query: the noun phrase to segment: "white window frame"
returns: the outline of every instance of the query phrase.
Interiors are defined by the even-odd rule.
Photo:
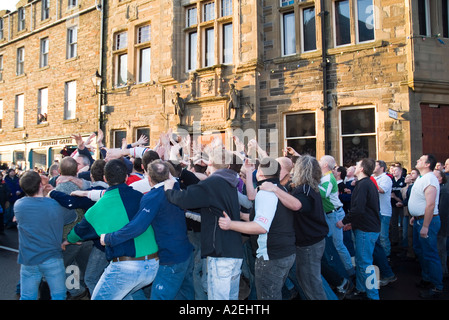
[[[203,44],[202,57],[203,63],[201,64],[205,67],[210,67],[214,65],[215,65],[215,33],[216,31],[214,27],[208,27],[203,29]],[[207,51],[208,47],[208,30],[212,30],[213,35],[212,36],[212,52]],[[212,61],[208,61],[208,52],[210,57]]]
[[[220,9],[221,17],[224,17],[231,16],[233,12],[233,6],[232,8],[233,2],[232,0],[221,0],[220,5]],[[229,11],[224,11],[227,10]]]
[[[190,7],[186,8],[186,27],[190,27],[198,24],[198,11],[196,6],[192,6],[194,7]],[[195,17],[192,17],[194,16],[190,14],[194,12],[195,12]],[[194,24],[193,22],[194,19]]]
[[[142,83],[149,82],[151,79],[151,47],[149,46],[144,46],[146,47],[142,47],[138,48],[137,57],[138,55],[137,73],[138,79],[138,83]],[[142,79],[143,73],[143,57],[142,52],[145,50],[149,50],[149,55],[148,60],[149,58],[148,64],[149,62],[148,69],[148,78],[146,79]]]
[[[317,141],[317,133],[318,127],[317,116],[317,112],[312,110],[305,110],[307,111],[302,111],[289,113],[285,113],[283,118],[284,128],[283,138],[284,142],[284,149],[286,149],[288,145],[287,141],[289,140],[310,139],[315,139],[316,143]],[[300,114],[314,114],[315,116],[315,135],[311,136],[299,136],[291,137],[287,138],[287,116],[298,115]],[[317,150],[315,145],[315,147],[315,153]]]
[[[38,89],[38,101],[37,112],[38,116],[41,114],[48,114],[48,87],[44,87],[46,88],[42,88]],[[45,120],[41,122],[47,122],[46,118]]]
[[[25,56],[25,47],[19,47],[21,48],[17,48],[16,65],[16,75],[19,76],[24,74],[25,72],[24,68]]]
[[[420,30],[418,28],[418,32],[420,36],[424,36],[430,37],[431,35],[431,28],[430,9],[430,0],[424,0],[425,2],[425,6],[426,14],[425,18],[426,22],[426,35],[422,35],[420,34]],[[420,29],[420,26],[418,22],[418,26]],[[448,10],[449,12],[449,9]],[[419,12],[418,13],[419,15]]]
[[[194,70],[198,68],[198,32],[196,29],[186,33],[186,71],[188,72]],[[195,47],[192,46],[191,41],[191,36],[192,34],[196,34],[196,40]],[[194,57],[190,57],[190,55],[191,51],[192,52],[196,53]],[[189,64],[191,62],[192,65],[189,69]]]
[[[3,101],[4,100],[0,99],[0,129],[2,128],[3,116]]]
[[[350,42],[346,44],[337,45],[337,33],[336,14],[337,14],[336,7],[336,2],[339,2],[336,0],[333,1],[332,2],[332,9],[333,14],[332,14],[333,34],[333,43],[335,48],[340,48],[353,45],[352,44],[351,36],[351,32],[352,30],[350,28]],[[351,14],[351,0],[348,0],[349,9],[350,13],[349,11],[350,18],[351,20],[352,19]],[[350,19],[350,23],[351,23],[351,21]]]
[[[378,129],[378,118],[377,109],[375,105],[363,105],[361,106],[357,106],[343,107],[339,109],[339,145],[340,163],[343,164],[343,138],[349,137],[366,136],[375,136],[376,146],[376,160],[378,155],[379,150]],[[342,135],[342,111],[355,110],[360,110],[362,109],[374,109],[375,125],[375,132],[373,133],[348,134]]]
[[[50,16],[50,0],[42,0],[41,3],[41,21],[48,19]]]
[[[220,48],[220,52],[221,58],[220,56],[221,63],[226,64],[232,64],[234,56],[233,52],[234,48],[233,43],[233,23],[231,22],[229,23],[225,23],[221,25],[221,31],[220,42],[221,46]],[[225,26],[229,26],[230,24],[231,32],[231,40],[230,42],[232,47],[228,48],[230,51],[230,61],[226,61],[225,58],[225,39],[226,41],[225,32]]]
[[[66,58],[68,59],[72,59],[77,57],[78,52],[77,52],[78,32],[78,28],[77,26],[74,26],[67,28],[67,39]]]
[[[4,80],[3,79],[3,61],[4,57],[3,59],[3,54],[0,54],[0,81]]]
[[[69,81],[65,82],[64,99],[65,103],[64,104],[64,120],[68,120],[75,119],[76,115],[76,107],[77,85],[75,80],[71,81]]]
[[[17,31],[19,32],[25,30],[26,24],[26,17],[25,8],[23,7],[19,8],[18,9],[18,15],[17,20],[18,22],[17,27]]]
[[[359,30],[358,17],[359,11],[358,4],[358,0],[354,0],[354,5],[355,11],[354,9],[355,15],[354,21],[355,29],[355,40],[357,44],[361,43],[365,43],[374,42],[376,38],[375,36],[376,22],[375,9],[374,5],[374,0],[370,0],[373,2],[372,6],[373,24],[373,40],[359,41]]]
[[[215,14],[215,2],[211,1],[212,2],[207,2],[202,4],[202,20],[200,21],[205,22],[212,21],[216,19]],[[207,16],[208,12],[209,13],[206,9],[206,7],[212,6],[211,15],[213,16]]]
[[[49,58],[48,60],[49,54],[49,38],[47,37],[40,39],[40,55],[39,64],[40,68],[43,68],[48,66],[49,64]],[[45,61],[45,65],[44,63]]]
[[[15,113],[14,122],[14,128],[23,128],[24,126],[24,94],[19,94],[15,96],[15,104],[14,115]]]
[[[289,11],[281,13],[280,17],[281,35],[281,56],[285,57],[295,55],[297,52],[297,45],[296,26],[296,15],[295,11]],[[294,33],[295,43],[295,49],[293,53],[285,53],[286,49],[285,46],[284,36],[285,30],[284,20],[284,16],[287,14],[292,14],[294,19],[294,25],[295,23],[293,30],[295,34]]]
[[[305,7],[300,9],[300,23],[301,47],[301,51],[302,53],[311,52],[317,51],[318,46],[317,45],[317,31],[316,24],[317,20],[316,15],[316,8],[315,6],[311,6],[309,7]],[[305,51],[304,46],[305,35],[304,30],[304,10],[311,9],[309,8],[314,8],[315,14],[315,49],[311,50]]]
[[[4,38],[4,19],[2,18],[0,18],[0,40]]]

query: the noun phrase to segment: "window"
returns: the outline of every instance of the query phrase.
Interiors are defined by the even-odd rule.
[[[344,166],[355,165],[356,162],[365,157],[370,158],[377,159],[376,149],[376,134],[375,107],[357,107],[355,108],[340,109],[340,116],[341,126],[340,124],[342,155],[343,157],[342,162]]]
[[[41,20],[45,20],[49,18],[49,12],[50,4],[50,0],[42,0],[41,5]]]
[[[135,140],[133,141],[137,141],[141,136],[142,135],[146,135],[144,136],[148,137],[148,141],[145,145],[145,146],[149,146],[150,144],[150,129],[147,127],[141,127],[143,128],[138,128],[136,129]]]
[[[121,87],[127,85],[128,73],[128,64],[127,66],[128,59],[127,50],[128,44],[127,31],[123,31],[118,33],[114,37],[114,50],[117,51],[114,56],[115,60],[115,83],[116,87]],[[142,30],[141,36],[143,35],[144,31]],[[139,37],[139,30],[137,35]]]
[[[117,65],[116,82],[116,86],[119,87],[125,86],[127,83],[127,60],[128,58],[126,52],[125,54],[117,55]]]
[[[146,25],[138,28],[138,30],[137,43],[140,44],[147,42],[148,42],[151,40],[151,36],[150,31],[151,33],[151,29],[150,25]]]
[[[123,32],[121,32],[115,35],[115,50],[119,50],[127,48],[127,32],[125,31]]]
[[[225,64],[229,64],[233,62],[233,32],[232,23],[228,23],[223,25],[223,50],[222,63]]]
[[[296,150],[300,154],[308,154],[316,157],[316,129],[315,112],[303,112],[305,113],[289,114],[285,115],[285,135],[284,133],[285,141],[285,145],[291,147]]]
[[[150,33],[151,29],[149,24],[138,28],[137,35],[137,44],[146,46],[144,47],[139,46],[138,49],[138,81],[140,83],[142,83],[150,81],[151,57],[151,49],[148,45],[151,38]]]
[[[24,74],[24,56],[25,52],[24,51],[24,47],[22,47],[17,49],[17,56],[16,71],[16,75],[20,75]]]
[[[17,128],[23,128],[24,126],[24,95],[22,94],[18,95],[16,95],[15,100],[15,118],[14,127]]]
[[[203,5],[203,22],[210,21],[214,19],[215,17],[215,4],[214,2],[210,2]]]
[[[334,26],[335,34],[335,45],[338,46],[346,45],[351,43],[350,13],[349,0],[344,0],[342,1],[335,1],[334,4],[334,20],[335,28]]]
[[[214,63],[214,29],[212,28],[207,28],[209,29],[205,29],[205,57],[204,66],[207,67],[212,66]]]
[[[3,112],[3,100],[0,100],[0,129],[2,128]]]
[[[195,7],[191,7],[186,10],[186,27],[189,27],[197,24],[197,8]]]
[[[4,22],[3,18],[0,18],[0,40],[4,38]]]
[[[442,0],[442,9],[443,27],[443,37],[448,38],[449,38],[449,0]],[[0,37],[1,39],[1,35],[0,33]]]
[[[77,28],[76,26],[67,29],[67,59],[75,58],[77,55]]]
[[[151,56],[151,48],[144,48],[139,50],[139,82],[142,83],[150,81],[150,76]]]
[[[430,21],[430,7],[429,0],[418,0],[418,4],[419,26],[419,35],[426,36],[430,36],[431,34]]]
[[[25,9],[23,7],[18,9],[18,32],[19,32],[25,29]]]
[[[187,70],[193,70],[197,68],[197,32],[190,32],[187,36]]]
[[[78,4],[78,0],[68,0],[68,9],[70,9],[75,8]]]
[[[290,12],[282,14],[282,55],[284,56],[291,55],[296,53],[296,40],[295,23],[295,19],[294,12]]]
[[[373,0],[357,0],[357,21],[356,25],[357,29],[357,41],[358,43],[370,41],[374,40],[374,11]]]
[[[281,4],[280,2],[281,7],[292,5],[294,4],[294,0],[281,0]]]
[[[223,17],[232,15],[232,0],[221,0],[221,16]]]
[[[48,38],[44,38],[40,40],[40,68],[42,68],[48,66],[48,60],[49,44],[49,40]]]
[[[65,83],[65,91],[64,116],[64,120],[75,119],[76,105],[76,81],[70,81]]]
[[[48,101],[48,88],[43,88],[38,90],[38,99],[37,122],[38,124],[47,121]]]
[[[3,55],[0,55],[0,81],[4,80],[3,79]]]
[[[113,147],[116,148],[121,148],[122,146],[122,140],[125,139],[126,139],[127,133],[125,130],[114,130],[113,133]]]
[[[316,34],[315,11],[315,6],[310,8],[304,8],[302,11],[302,48],[303,52],[311,51],[316,50]]]

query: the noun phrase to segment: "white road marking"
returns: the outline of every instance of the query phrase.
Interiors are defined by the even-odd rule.
[[[2,249],[14,252],[19,253],[19,250],[7,247],[1,246],[0,245],[0,249]]]

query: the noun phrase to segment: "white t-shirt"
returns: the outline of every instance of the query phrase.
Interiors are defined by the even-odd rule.
[[[379,188],[380,188],[385,192],[383,193],[379,193],[380,213],[384,216],[392,216],[391,198],[392,184],[392,180],[386,173],[382,173],[382,174],[378,176],[374,176]]]
[[[408,203],[408,207],[409,213],[413,216],[420,216],[424,215],[425,211],[426,204],[425,193],[425,189],[430,185],[435,187],[437,191],[435,203],[434,215],[437,215],[439,213],[438,208],[440,187],[437,179],[433,172],[429,172],[424,175],[419,177],[418,178],[413,185]]]

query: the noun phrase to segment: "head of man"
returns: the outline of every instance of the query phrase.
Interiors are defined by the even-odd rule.
[[[438,180],[440,185],[443,184],[445,184],[447,181],[447,179],[446,175],[444,171],[440,169],[434,169],[434,171],[433,171],[435,175]]]
[[[257,180],[260,181],[268,179],[279,179],[280,175],[281,167],[279,163],[279,162],[272,158],[267,157],[262,159],[258,167],[258,169],[256,175]]]
[[[330,171],[336,166],[336,163],[335,158],[329,155],[326,155],[322,157],[321,158],[319,162],[323,174],[324,174]]]
[[[122,160],[118,159],[114,159],[107,162],[104,168],[104,178],[107,183],[111,186],[117,185],[120,184],[125,183],[126,180],[128,175],[127,168],[125,164]]]
[[[401,167],[395,166],[393,170],[393,171],[392,175],[393,173],[394,178],[398,179],[402,177],[402,173],[403,171]]]
[[[161,160],[155,160],[149,164],[147,170],[149,178],[149,182],[151,186],[153,186],[166,180],[169,179],[170,169],[169,170],[169,165],[165,162]]]
[[[92,182],[99,181],[103,181],[104,177],[104,168],[106,164],[105,160],[101,159],[98,159],[93,162],[90,172]]]
[[[424,174],[434,170],[436,163],[437,162],[435,156],[431,154],[424,154],[417,160],[416,169],[417,169],[421,172],[420,173],[424,175]]]
[[[90,161],[88,157],[83,154],[78,154],[75,160],[77,163],[77,170],[78,172],[88,170],[88,169],[90,165]]]
[[[386,172],[387,168],[385,161],[381,160],[377,160],[375,163],[375,167],[373,171],[374,175],[377,176],[378,176]]]
[[[419,176],[420,174],[418,169],[414,168],[410,171],[410,179],[413,184]]]
[[[150,151],[145,152],[142,157],[142,168],[145,172],[147,170],[148,166],[151,162],[155,160],[160,159],[160,157],[158,153],[152,150],[148,150]]]
[[[66,176],[76,176],[78,171],[78,164],[76,160],[71,157],[65,157],[61,160],[60,169],[59,167],[60,173],[61,175]]]
[[[290,172],[292,171],[293,167],[293,163],[291,159],[287,157],[280,157],[275,159],[278,161],[281,167],[280,175],[279,177],[280,181],[283,181],[285,179],[289,179],[290,177]]]
[[[449,173],[449,158],[447,159],[446,160],[444,166],[444,171],[447,173]]]
[[[356,175],[358,179],[360,179],[364,177],[369,177],[372,175],[376,165],[376,163],[373,159],[365,158],[357,162],[355,171],[355,175]]]
[[[335,166],[332,170],[332,172],[337,181],[340,180],[344,180],[346,176],[347,172],[345,167],[343,166]]]
[[[349,178],[350,178],[354,177],[355,171],[355,166],[349,166],[346,170],[346,177]]]
[[[41,186],[41,178],[39,174],[33,170],[28,170],[30,171],[25,172],[19,181],[19,184],[21,188],[25,193],[28,196],[34,196],[38,194]]]

